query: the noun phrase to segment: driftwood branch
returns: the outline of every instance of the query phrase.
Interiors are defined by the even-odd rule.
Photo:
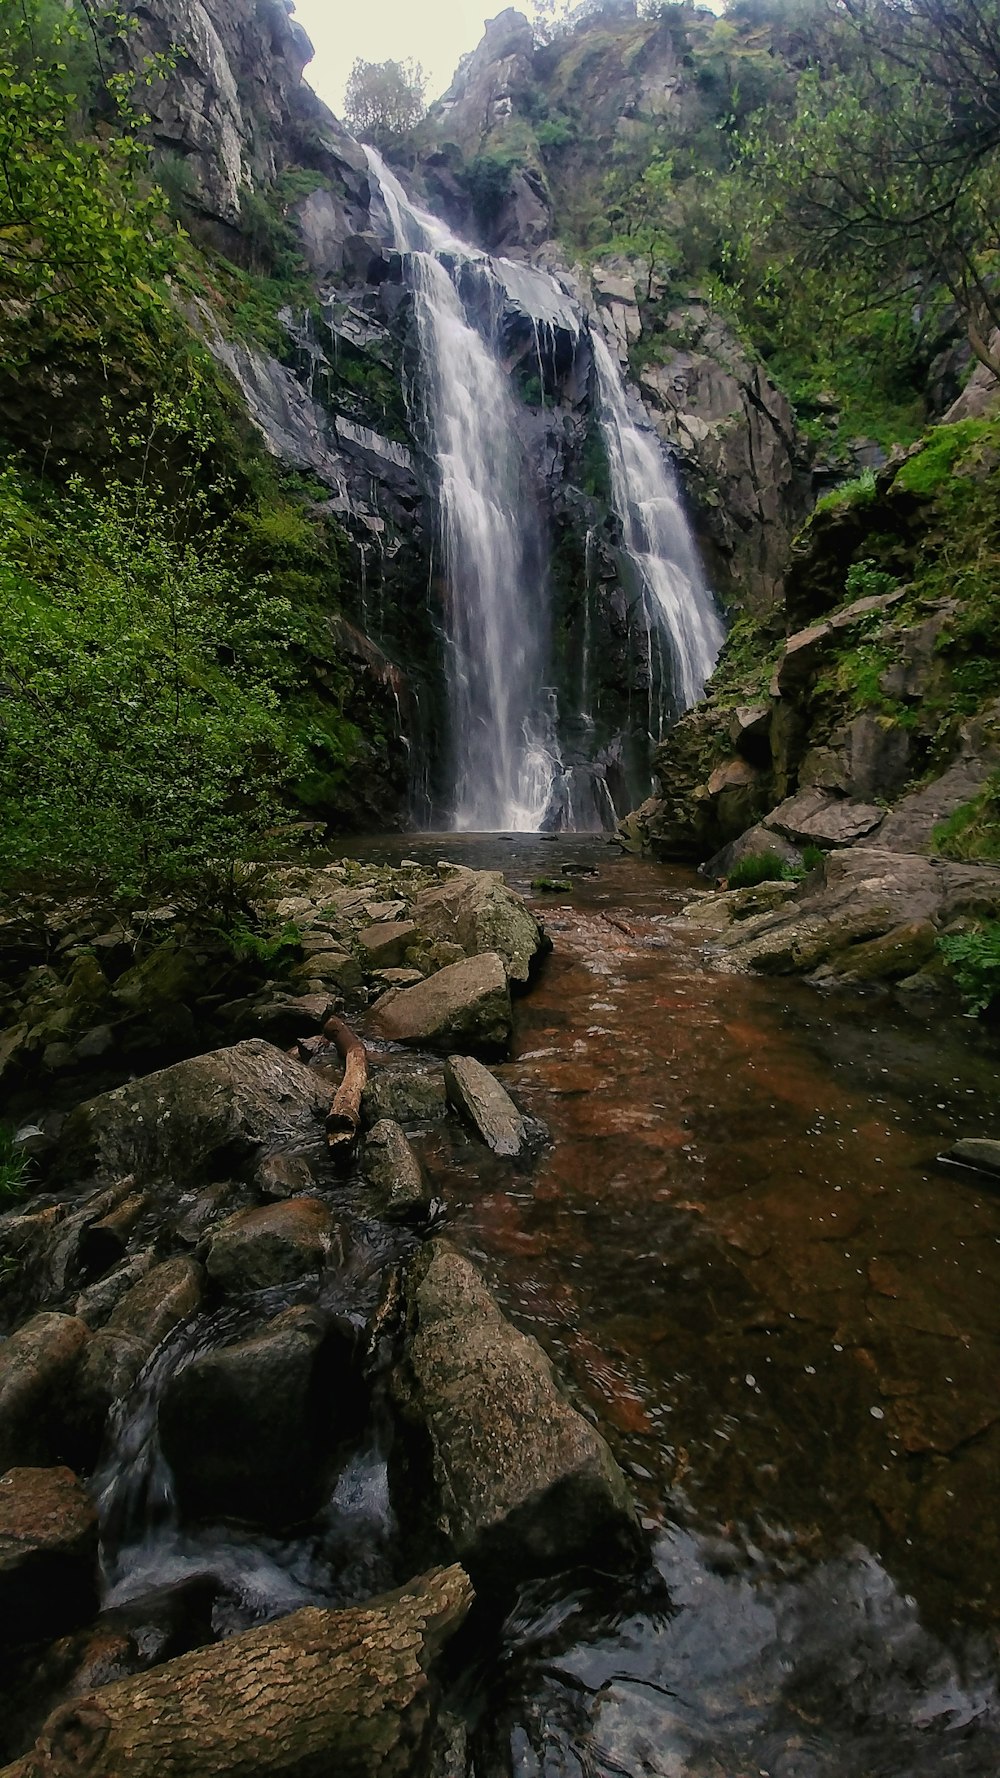
[[[333,1778],[409,1778],[421,1765],[432,1703],[427,1674],[439,1650],[464,1618],[472,1598],[472,1587],[462,1568],[435,1569],[397,1592],[341,1612],[309,1608],[68,1702],[49,1717],[32,1751],[0,1772],[0,1778]]]
[[[332,1040],[344,1062],[344,1075],[334,1097],[326,1122],[328,1146],[335,1152],[347,1152],[353,1145],[359,1132],[361,1099],[367,1080],[367,1052],[364,1043],[344,1022],[335,1016],[329,1016],[323,1027],[324,1036]]]

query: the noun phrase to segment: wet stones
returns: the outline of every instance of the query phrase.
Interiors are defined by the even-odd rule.
[[[98,1607],[98,1517],[86,1489],[69,1468],[61,1467],[11,1468],[0,1479],[0,1644],[21,1644],[62,1633],[85,1621]]]
[[[457,943],[467,955],[498,954],[510,981],[525,984],[535,961],[547,944],[541,927],[518,894],[507,887],[500,872],[479,872],[453,865],[441,865],[445,880],[418,893],[413,904],[413,917],[421,931],[433,939]]]
[[[263,1154],[279,1150],[323,1153],[323,1121],[326,1105],[323,1083],[300,1063],[261,1039],[252,1039],[177,1064],[86,1102],[72,1113],[62,1134],[66,1163],[78,1173],[138,1174],[147,1182],[189,1181],[192,1173],[216,1177],[249,1172]]]
[[[1000,1178],[1000,1140],[988,1138],[960,1138],[948,1152],[948,1158]]]
[[[320,1275],[334,1248],[334,1226],[330,1212],[319,1199],[303,1197],[241,1211],[226,1220],[209,1237],[206,1256],[206,1271],[215,1284],[229,1294],[265,1289]]]
[[[445,1062],[445,1082],[449,1102],[494,1153],[500,1156],[517,1158],[527,1146],[528,1130],[524,1120],[506,1091],[489,1070],[473,1058],[454,1055]]]
[[[385,1056],[369,1056],[369,1075],[362,1099],[362,1109],[366,1122],[373,1124],[385,1117],[404,1124],[413,1120],[430,1121],[439,1119],[446,1114],[447,1102],[443,1071],[440,1066],[417,1062],[405,1055],[389,1054]]]
[[[562,1395],[542,1347],[508,1323],[476,1269],[446,1241],[437,1240],[423,1250],[412,1267],[406,1296],[408,1346],[392,1383],[394,1398],[413,1439],[412,1451],[426,1451],[425,1471],[410,1480],[439,1534],[476,1577],[501,1585],[524,1573],[566,1566],[586,1556],[610,1559],[635,1551],[637,1532],[630,1491],[604,1440]]]
[[[276,1527],[292,1524],[314,1513],[323,1499],[326,1460],[338,1439],[357,1430],[364,1400],[345,1338],[315,1308],[295,1307],[274,1318],[262,1330],[238,1342],[201,1354],[169,1380],[159,1407],[161,1449],[172,1469],[182,1510],[194,1518],[236,1518]]]
[[[510,994],[503,961],[498,954],[490,952],[447,966],[419,984],[381,996],[370,1014],[370,1025],[377,1035],[402,1043],[422,1044],[434,1049],[450,1051],[459,1046],[488,1055],[507,1054],[512,1028]]]
[[[55,1461],[65,1455],[67,1417],[90,1332],[82,1321],[68,1315],[44,1313],[36,1315],[0,1346],[0,1470]]]
[[[389,1221],[405,1221],[417,1219],[426,1214],[430,1206],[430,1196],[419,1160],[401,1127],[390,1119],[380,1119],[367,1134],[361,1165],[363,1174],[368,1184],[370,1201],[373,1212]]]

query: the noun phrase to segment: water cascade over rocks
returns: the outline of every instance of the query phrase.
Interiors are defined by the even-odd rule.
[[[550,668],[548,574],[529,466],[522,448],[502,337],[505,308],[512,304],[533,328],[543,407],[546,357],[554,362],[558,332],[593,349],[597,419],[609,462],[612,502],[647,640],[649,698],[646,727],[654,743],[675,718],[701,697],[722,643],[723,630],[668,466],[652,430],[641,428],[630,412],[620,371],[598,327],[588,327],[576,303],[548,271],[504,258],[494,260],[455,236],[442,222],[413,203],[374,149],[364,149],[413,298],[420,363],[420,417],[436,472],[446,593],[444,617],[450,731],[451,825],[460,830],[528,831],[605,825],[612,804],[599,768],[582,796],[574,796],[578,769],[564,767],[555,694],[545,682]],[[583,651],[586,664],[590,650],[588,603]]]
[[[499,319],[488,262],[455,237],[430,214],[413,206],[374,149],[365,150],[381,190],[397,246],[405,255],[422,361],[424,420],[438,475],[444,562],[447,581],[446,634],[453,773],[453,823],[459,830],[536,830],[540,823],[557,759],[534,714],[539,698],[547,616],[539,551],[526,510],[524,474],[512,409],[513,395],[496,353],[468,319],[457,282],[462,274],[476,279],[487,319]]]
[[[615,510],[622,524],[624,547],[637,577],[652,648],[654,636],[666,635],[670,655],[659,676],[661,708],[649,712],[652,739],[660,739],[667,722],[700,700],[721,648],[725,632],[702,571],[673,476],[654,434],[638,425],[630,412],[621,372],[603,336],[595,329],[591,334],[600,402],[600,424],[608,457]]]

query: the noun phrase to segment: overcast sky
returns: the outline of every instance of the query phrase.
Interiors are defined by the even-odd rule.
[[[356,57],[371,61],[412,59],[421,62],[428,77],[427,99],[439,97],[449,84],[460,56],[475,47],[482,35],[484,20],[503,10],[504,0],[430,0],[296,0],[296,15],[312,39],[317,54],[306,74],[311,84],[337,115],[342,115],[344,82]]]

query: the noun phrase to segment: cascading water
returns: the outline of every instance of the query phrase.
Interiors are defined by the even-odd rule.
[[[676,716],[700,700],[724,639],[724,628],[706,583],[672,475],[654,434],[639,427],[630,413],[620,370],[604,338],[595,326],[591,333],[600,402],[600,423],[609,462],[614,506],[622,524],[624,548],[634,567],[640,585],[652,652],[652,634],[665,631],[671,649],[668,667],[671,708],[650,721],[651,733],[658,739],[667,718]]]
[[[454,794],[453,825],[462,830],[537,830],[558,759],[545,745],[544,725],[533,718],[539,702],[548,621],[541,568],[532,558],[527,494],[509,383],[497,356],[469,320],[457,285],[461,276],[477,281],[487,315],[496,310],[490,263],[429,214],[415,207],[374,150],[367,148],[368,163],[380,189],[413,295],[422,371],[424,418],[438,477],[447,592],[446,631]]]

